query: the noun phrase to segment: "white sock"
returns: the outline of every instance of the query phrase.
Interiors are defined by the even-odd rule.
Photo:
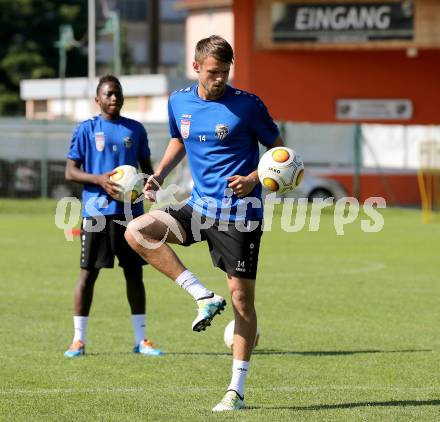
[[[146,318],[145,314],[133,314],[131,315],[132,325],[133,329],[135,338],[135,345],[139,345],[141,341],[147,339],[146,334]]]
[[[74,335],[73,342],[77,341],[79,340],[85,344],[86,332],[87,325],[89,316],[73,316],[74,326]]]
[[[184,270],[176,279],[176,283],[190,294],[196,300],[203,298],[212,296],[213,292],[204,287],[193,273],[188,270]]]
[[[248,373],[249,361],[244,361],[233,359],[232,372],[232,377],[231,382],[227,390],[235,390],[243,399],[244,395],[244,386],[247,374]]]

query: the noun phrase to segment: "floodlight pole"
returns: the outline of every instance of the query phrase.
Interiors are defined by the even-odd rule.
[[[362,158],[361,151],[362,133],[361,126],[358,122],[355,126],[354,145],[354,193],[354,197],[359,200],[360,194],[360,171]]]
[[[120,41],[120,20],[118,11],[112,11],[111,16],[113,23],[113,36],[114,58],[114,72],[116,76],[120,76],[121,72],[121,65],[120,46],[121,42]]]
[[[93,111],[94,103],[94,89],[96,74],[96,60],[95,56],[96,52],[96,39],[95,4],[95,0],[88,0],[88,95],[91,102],[91,112]]]
[[[160,42],[160,2],[157,0],[151,0],[148,2],[149,26],[149,48],[148,52],[149,62],[150,74],[157,74],[158,72],[160,56],[159,46]]]
[[[59,69],[60,87],[61,109],[61,116],[64,117],[66,116],[66,92],[65,87],[66,65],[67,56],[66,52],[67,48],[65,36],[65,26],[61,25],[59,29],[59,42],[58,46],[59,50]]]

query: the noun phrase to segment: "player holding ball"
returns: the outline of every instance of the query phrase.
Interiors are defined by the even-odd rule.
[[[111,178],[116,175],[115,167],[129,165],[137,169],[139,164],[144,173],[152,174],[147,135],[142,123],[121,116],[120,111],[124,102],[122,87],[118,79],[110,74],[99,79],[95,100],[101,110],[101,114],[79,124],[74,131],[65,169],[66,179],[83,184],[82,213],[80,272],[74,295],[74,335],[72,343],[64,355],[70,359],[85,355],[86,332],[93,295],[95,283],[102,268],[113,268],[115,255],[117,256],[126,281],[126,290],[132,316],[132,324],[135,338],[134,353],[153,356],[163,354],[146,336],[146,319],[145,315],[146,301],[142,266],[146,264],[127,244],[124,237],[125,227],[116,221],[120,220],[125,221],[124,204],[114,198],[119,198],[121,187]],[[133,217],[143,214],[143,201],[132,205],[131,210]]]

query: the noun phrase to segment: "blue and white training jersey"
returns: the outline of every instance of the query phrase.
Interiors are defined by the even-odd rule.
[[[180,138],[184,143],[194,183],[194,187],[188,204],[198,212],[209,217],[224,220],[254,220],[263,218],[262,205],[253,209],[249,199],[231,196],[227,178],[234,175],[246,176],[257,168],[259,159],[259,142],[267,147],[271,147],[279,135],[279,131],[261,100],[254,95],[227,85],[223,96],[215,100],[206,100],[199,98],[196,84],[191,87],[175,92],[170,96],[168,105],[170,132],[172,138]],[[261,203],[261,184],[258,184],[247,198],[255,198]]]
[[[74,129],[69,152],[67,158],[81,163],[83,171],[96,175],[108,172],[121,165],[131,165],[137,168],[139,160],[147,159],[150,155],[146,130],[142,124],[134,120],[122,117],[116,120],[107,120],[98,115],[81,123]],[[106,215],[124,215],[124,204],[111,198],[100,186],[92,184],[85,184],[82,196],[83,204],[82,211],[83,217],[94,216],[101,214]],[[139,215],[143,213],[143,204],[139,203],[132,206],[132,215]]]

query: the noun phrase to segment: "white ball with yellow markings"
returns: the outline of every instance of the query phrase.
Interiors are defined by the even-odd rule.
[[[144,184],[143,177],[139,175],[137,170],[134,166],[128,165],[122,165],[117,167],[113,170],[114,174],[110,178],[113,182],[117,183],[120,188],[120,192],[113,198],[122,202],[133,202],[142,195]]]
[[[304,173],[304,164],[300,155],[290,148],[286,147],[274,147],[263,154],[259,162],[258,169],[258,177],[264,188],[270,191],[282,194],[293,190],[301,183]]]
[[[224,342],[227,347],[232,350],[233,349],[234,335],[235,321],[233,320],[229,322],[225,328],[224,333]],[[260,336],[258,329],[257,330],[255,341],[254,346],[255,348],[258,344]]]

